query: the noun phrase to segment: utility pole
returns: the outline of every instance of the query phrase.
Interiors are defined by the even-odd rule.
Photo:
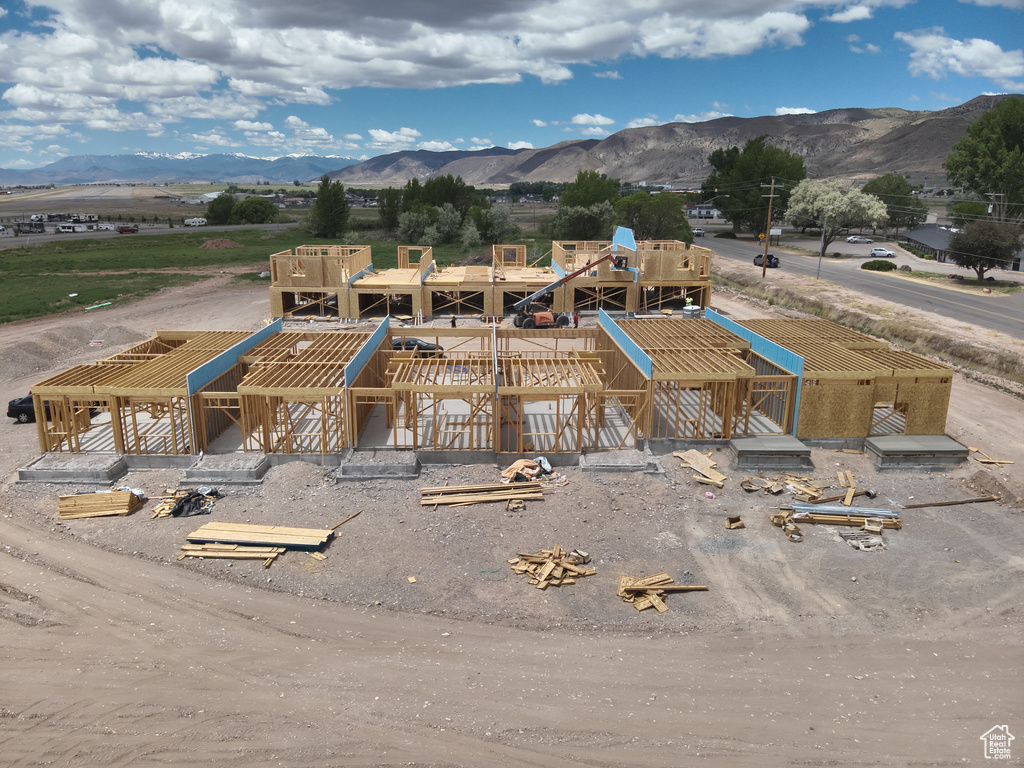
[[[766,278],[766,272],[768,264],[768,252],[771,234],[772,210],[772,205],[774,197],[775,179],[773,175],[771,183],[770,192],[768,196],[769,200],[764,252],[762,259],[762,278]]]

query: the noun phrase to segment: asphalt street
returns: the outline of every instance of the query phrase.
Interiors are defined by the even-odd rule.
[[[957,318],[968,324],[1002,332],[1013,338],[1024,339],[1024,291],[1008,295],[997,294],[978,295],[898,277],[894,274],[867,271],[860,268],[867,258],[821,259],[820,278],[863,294],[917,309]],[[749,241],[734,241],[709,237],[703,241],[698,239],[697,244],[711,248],[717,256],[745,263],[760,275],[762,270],[752,264],[760,248]],[[792,254],[772,248],[782,263],[778,270],[814,278],[818,270],[818,256]],[[964,274],[973,280],[973,272],[958,271],[954,266],[929,263],[925,267],[914,257],[901,253],[901,249],[888,242],[885,246],[897,251],[896,264],[917,262],[913,268]],[[866,256],[872,245],[848,246],[844,245],[843,250]],[[1024,279],[1020,273],[995,272],[996,279]],[[769,281],[776,270],[768,268],[766,277]]]

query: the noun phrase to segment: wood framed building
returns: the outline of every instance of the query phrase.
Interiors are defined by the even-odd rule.
[[[592,262],[594,269],[578,276],[552,293],[549,300],[555,312],[606,311],[633,313],[683,308],[687,299],[701,308],[710,302],[710,250],[675,241],[642,242],[627,251],[618,246],[617,254],[627,259],[628,269],[613,269],[609,262],[596,263],[614,248],[612,241],[553,242],[550,267],[528,263],[525,245],[493,245],[491,265],[437,267],[429,247],[399,246],[397,268],[375,271],[369,246],[301,246],[292,251],[271,255],[271,313],[273,317],[339,319],[378,318],[390,315],[429,318],[444,315],[503,317],[513,312],[513,304]]]

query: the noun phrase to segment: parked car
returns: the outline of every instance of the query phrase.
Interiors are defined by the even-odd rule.
[[[694,237],[703,237],[705,234],[705,229],[697,227],[692,229],[692,234],[693,232]]]
[[[121,234],[130,233],[136,233],[139,231],[138,227],[131,225],[122,225],[117,228],[117,232]]]
[[[874,243],[872,239],[856,235],[852,235],[846,238],[846,242],[853,244],[869,244]]]
[[[443,357],[443,348],[441,345],[428,342],[417,338],[407,337],[393,338],[392,349],[398,351],[402,350],[409,351],[414,351],[416,357]]]
[[[768,259],[767,266],[769,268],[776,268],[780,266],[780,260],[772,254],[767,254]],[[764,261],[764,254],[758,254],[754,259],[754,265],[761,267]]]
[[[895,252],[889,249],[882,247],[876,247],[871,250],[870,254],[872,257],[885,258],[891,258],[895,257]]]
[[[118,228],[113,224],[108,222],[104,222],[96,225],[96,230],[108,230],[112,231]]]
[[[16,420],[21,423],[27,423],[36,421],[33,398],[30,393],[29,395],[13,399],[9,401],[7,412],[7,416]]]

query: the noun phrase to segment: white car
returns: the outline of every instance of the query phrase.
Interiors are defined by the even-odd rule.
[[[871,250],[870,254],[872,257],[887,258],[892,258],[895,256],[895,252],[886,248],[880,247],[876,247]]]
[[[100,223],[96,225],[96,230],[109,230],[111,231],[116,230],[116,226],[113,223],[105,222],[104,223]]]
[[[697,227],[699,228],[692,228],[692,232],[695,237],[703,237],[705,234],[705,229]]]
[[[872,239],[856,235],[852,235],[846,238],[846,242],[853,244],[869,244],[874,243]]]

